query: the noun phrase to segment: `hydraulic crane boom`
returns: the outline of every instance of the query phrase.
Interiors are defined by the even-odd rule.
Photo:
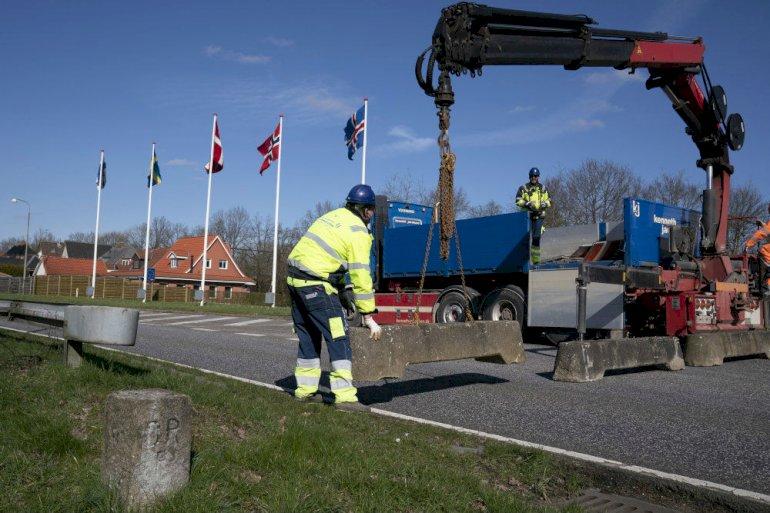
[[[703,60],[705,48],[701,38],[676,38],[660,32],[638,32],[594,27],[595,21],[584,15],[564,15],[503,9],[468,3],[459,3],[443,9],[432,38],[432,44],[418,58],[416,66],[417,81],[427,95],[434,97],[442,126],[442,137],[446,137],[450,107],[455,103],[450,75],[481,74],[484,65],[560,65],[569,71],[585,67],[609,67],[634,71],[638,68],[647,68],[650,76],[646,83],[648,89],[661,88],[671,100],[674,109],[685,122],[687,134],[691,136],[701,155],[696,164],[707,172],[707,186],[704,192],[701,248],[704,256],[719,257],[726,251],[730,176],[734,170],[729,161],[729,149],[738,150],[742,147],[745,135],[743,120],[739,114],[727,115],[726,95],[721,87],[711,85]],[[719,269],[703,270],[718,280],[728,270],[725,265],[716,265]],[[435,66],[439,72],[437,86],[432,85]],[[703,77],[704,89],[697,82],[698,74]],[[423,69],[427,58],[425,76]]]

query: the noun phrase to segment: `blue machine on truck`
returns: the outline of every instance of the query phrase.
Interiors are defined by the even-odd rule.
[[[455,240],[451,241],[449,258],[443,261],[439,256],[439,242],[436,228],[425,263],[425,248],[434,214],[433,207],[385,200],[382,196],[378,201],[374,224],[375,243],[373,247],[372,267],[380,304],[387,294],[410,294],[417,290],[424,264],[427,304],[424,297],[421,307],[431,307],[430,320],[436,322],[464,321],[467,310],[478,320],[517,320],[524,325],[547,328],[575,328],[575,279],[580,264],[590,257],[592,262],[611,266],[656,267],[672,254],[666,250],[672,228],[688,227],[696,238],[701,217],[699,212],[634,198],[625,199],[623,221],[549,229],[545,233],[542,242],[544,261],[534,267],[530,262],[530,221],[526,211],[459,220],[456,225],[463,262],[460,269]],[[623,288],[596,284],[589,296],[589,327],[597,329],[623,329]],[[463,290],[461,271],[464,276],[470,305]],[[532,303],[538,305],[537,312],[530,312]],[[692,247],[698,248],[697,240],[692,239]]]

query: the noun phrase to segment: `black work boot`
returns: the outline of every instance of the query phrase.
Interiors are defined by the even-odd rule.
[[[323,397],[320,393],[316,393],[308,396],[293,396],[296,401],[306,403],[311,403],[320,404],[324,403]]]

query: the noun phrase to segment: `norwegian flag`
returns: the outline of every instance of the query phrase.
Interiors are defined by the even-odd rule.
[[[348,150],[348,158],[352,160],[357,148],[361,148],[363,145],[363,134],[366,130],[365,107],[363,106],[349,118],[344,129],[346,143]]]
[[[272,162],[278,160],[280,156],[281,126],[280,121],[274,131],[258,148],[259,152],[264,158],[259,171],[261,176],[268,168]]]
[[[213,172],[216,173],[223,169],[223,150],[220,138],[220,134],[218,125],[218,121],[215,119],[214,125],[213,146]],[[209,171],[209,165],[208,163],[203,167],[208,174]]]

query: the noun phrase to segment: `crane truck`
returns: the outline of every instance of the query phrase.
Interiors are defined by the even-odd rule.
[[[438,111],[442,157],[447,151],[450,110],[455,101],[451,75],[480,76],[485,65],[558,65],[569,71],[592,66],[632,71],[647,68],[646,88],[663,90],[699,152],[696,164],[706,175],[701,212],[630,198],[625,199],[623,220],[546,231],[543,242],[544,264],[529,264],[529,218],[524,212],[457,221],[452,235],[458,243],[445,256],[436,241],[430,242],[431,225],[454,212],[379,198],[376,213],[372,260],[380,322],[405,324],[417,316],[424,322],[451,323],[474,319],[519,321],[519,325],[546,332],[572,329],[581,340],[586,336],[626,340],[665,336],[695,343],[696,335],[719,333],[719,338],[697,340],[732,347],[725,355],[770,354],[770,298],[761,294],[759,266],[753,255],[729,255],[726,245],[731,178],[734,172],[728,152],[742,149],[746,131],[740,113],[728,114],[725,89],[711,83],[704,61],[705,46],[701,38],[672,37],[665,33],[604,29],[586,15],[565,15],[503,9],[462,2],[443,9],[429,47],[418,57],[415,69],[418,85],[435,103]],[[547,257],[551,234],[551,258]]]

